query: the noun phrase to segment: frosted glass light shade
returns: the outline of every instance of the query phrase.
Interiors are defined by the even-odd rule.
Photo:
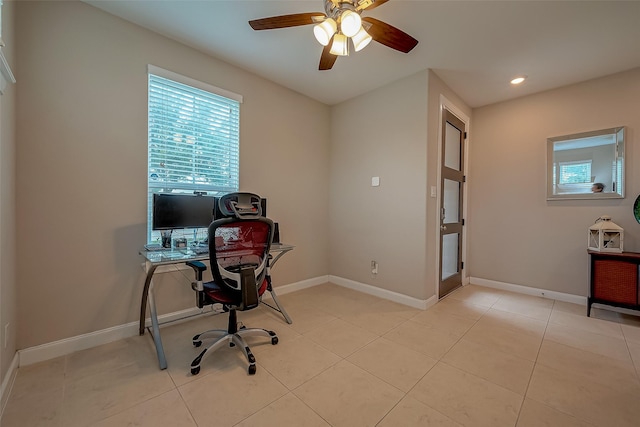
[[[340,27],[343,34],[348,37],[353,37],[360,30],[361,26],[361,18],[359,14],[350,10],[347,10],[341,14],[341,22]]]
[[[328,45],[332,37],[335,33],[337,29],[337,24],[331,17],[318,24],[314,26],[314,34],[319,43],[324,46]]]
[[[348,38],[343,34],[337,33],[333,38],[333,42],[330,51],[331,54],[341,56],[348,56]]]
[[[366,31],[362,26],[359,31],[352,38],[352,39],[356,53],[361,50],[365,47],[371,42],[372,38]]]

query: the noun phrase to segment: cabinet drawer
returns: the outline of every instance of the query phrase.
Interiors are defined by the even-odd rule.
[[[638,264],[617,260],[603,259],[594,261],[593,282],[593,298],[627,304],[638,304],[637,290],[638,282]]]

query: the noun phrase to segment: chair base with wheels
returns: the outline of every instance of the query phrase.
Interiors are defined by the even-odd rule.
[[[248,374],[253,375],[256,371],[256,361],[249,347],[243,337],[263,336],[270,338],[272,346],[278,344],[278,338],[275,332],[259,328],[247,328],[242,326],[238,329],[237,315],[235,309],[229,309],[228,330],[218,329],[211,330],[195,335],[192,340],[194,346],[199,347],[203,344],[203,339],[212,338],[217,338],[212,344],[201,352],[191,363],[191,373],[196,376],[200,371],[200,363],[216,350],[223,347],[227,344],[232,347],[236,346],[243,351],[249,363],[248,370]]]

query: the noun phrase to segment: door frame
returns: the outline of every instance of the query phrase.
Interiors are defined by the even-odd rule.
[[[434,244],[436,257],[435,280],[435,297],[439,300],[440,288],[440,242],[441,238],[440,221],[440,215],[443,199],[440,189],[440,184],[442,177],[442,158],[443,154],[442,141],[444,129],[443,128],[443,110],[447,110],[454,115],[465,124],[467,136],[464,140],[462,153],[463,157],[463,172],[466,179],[463,195],[463,205],[462,216],[465,220],[465,226],[462,227],[462,257],[461,261],[467,263],[467,250],[468,200],[470,181],[468,178],[469,162],[469,139],[471,126],[471,122],[469,117],[451,101],[441,94],[438,113],[438,137],[437,141],[438,147],[437,172],[437,191],[435,215],[437,220],[435,221],[436,237]],[[467,265],[461,271],[463,286],[468,284]]]

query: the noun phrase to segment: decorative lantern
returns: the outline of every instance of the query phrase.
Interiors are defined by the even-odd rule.
[[[602,252],[610,252],[619,253],[623,252],[623,238],[624,232],[623,228],[612,222],[610,216],[602,216],[588,229],[588,249],[593,251]]]

